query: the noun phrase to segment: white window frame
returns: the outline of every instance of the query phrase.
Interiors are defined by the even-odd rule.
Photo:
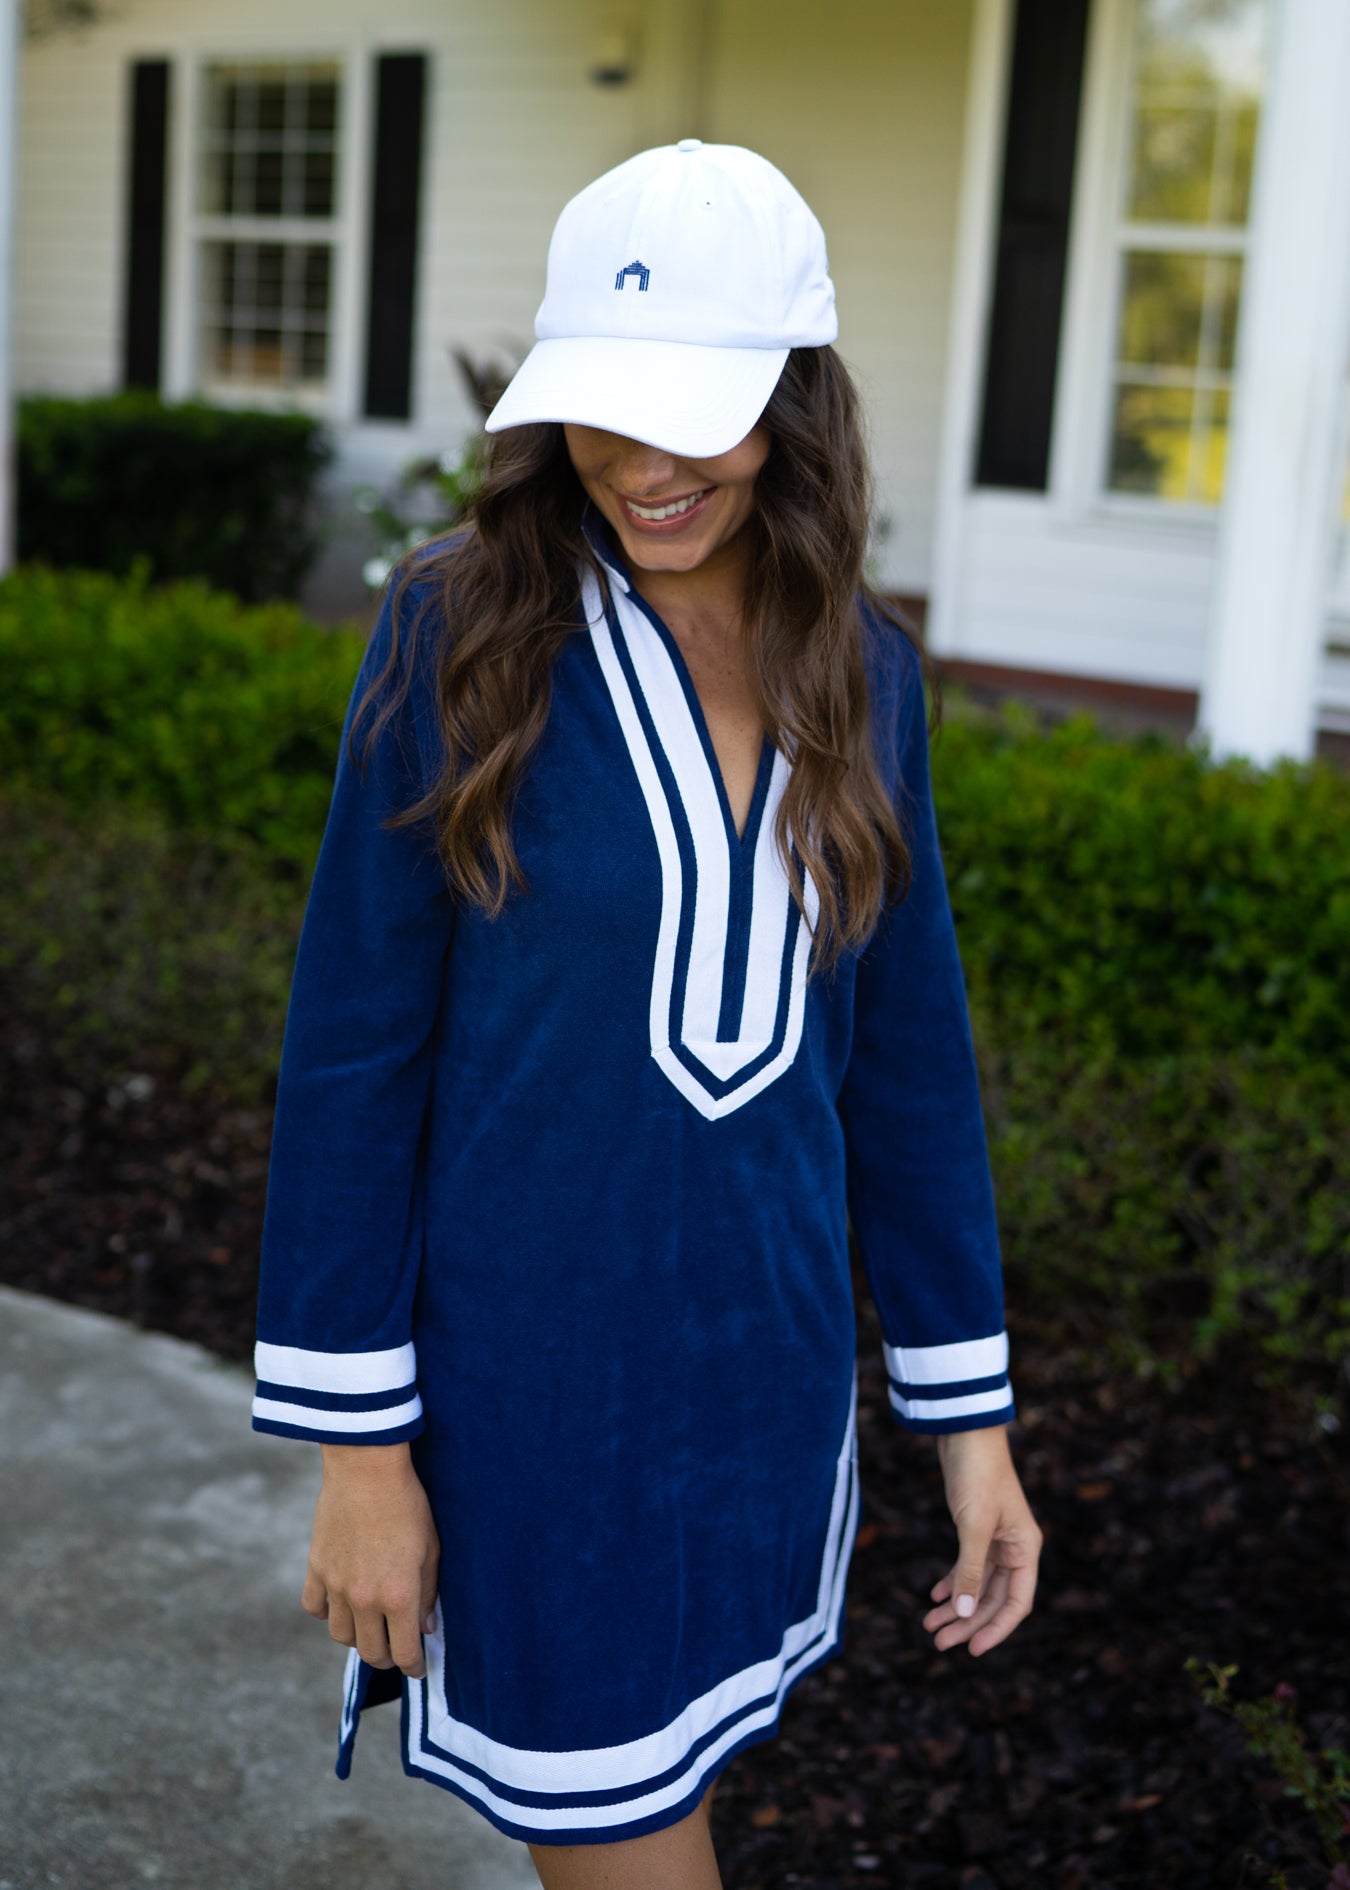
[[[361,368],[364,354],[369,207],[370,75],[371,49],[363,44],[317,39],[312,42],[202,41],[174,60],[168,224],[165,391],[172,400],[201,395],[216,404],[306,411],[331,424],[353,424],[361,418]],[[263,65],[288,64],[332,64],[338,71],[338,152],[335,213],[331,219],[215,218],[198,210],[206,68],[218,64]],[[221,236],[276,242],[313,240],[318,229],[332,245],[328,377],[325,391],[203,388],[199,355],[202,243]]]
[[[1107,483],[1113,421],[1117,338],[1127,245],[1123,239],[1136,19],[1140,0],[1094,0],[1085,61],[1077,176],[1072,209],[1064,320],[1047,497],[1057,517],[1066,523],[1112,523],[1173,531],[1187,538],[1214,535],[1218,506],[1113,490]],[[1248,254],[1249,231],[1211,230],[1202,246],[1174,241],[1170,226],[1130,225],[1132,238],[1194,254]]]

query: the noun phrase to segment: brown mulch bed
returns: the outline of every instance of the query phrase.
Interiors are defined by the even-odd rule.
[[[1249,1370],[1208,1368],[1171,1393],[1057,1352],[1015,1308],[1016,1460],[1047,1539],[1037,1609],[1005,1645],[975,1661],[962,1648],[939,1656],[921,1626],[929,1589],[955,1553],[933,1446],[890,1419],[870,1316],[860,1344],[860,1448],[866,1505],[850,1580],[844,1652],[791,1696],[779,1739],[746,1751],[722,1778],[714,1819],[728,1890],[836,1890],[883,1884],[903,1890],[1177,1890],[1266,1885],[1282,1867],[1291,1890],[1324,1890],[1308,1820],[1234,1724],[1200,1703],[1182,1665],[1188,1655],[1239,1666],[1235,1689],[1247,1699],[1292,1684],[1313,1745],[1350,1745],[1350,1518],[1344,1438],[1318,1432],[1293,1403],[1262,1397]],[[194,1339],[238,1360],[248,1355],[269,1125],[266,1110],[234,1110],[182,1092],[164,1069],[96,1082],[58,1063],[38,1030],[0,1017],[0,1279]]]

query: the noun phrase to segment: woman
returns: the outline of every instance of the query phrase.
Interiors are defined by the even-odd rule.
[[[785,1691],[836,1646],[856,1510],[849,1216],[881,1311],[896,1416],[936,1436],[960,1547],[924,1621],[939,1648],[996,1646],[1031,1607],[1040,1539],[1007,1450],[1010,1399],[993,1203],[964,994],[932,817],[920,659],[861,584],[869,485],[819,224],[784,177],[750,151],[689,141],[632,158],[568,204],[554,234],[536,347],[492,414],[493,457],[470,531],[420,554],[388,600],[358,683],[301,944],[284,1051],[264,1252],[255,1424],[323,1444],[324,1470],[303,1605],[351,1650],[339,1769],[345,1775],[361,1707],[403,1693],[405,1769],[453,1790],[529,1846],[546,1888],[717,1885],[706,1809],[716,1775],[735,1751],[774,1732]]]

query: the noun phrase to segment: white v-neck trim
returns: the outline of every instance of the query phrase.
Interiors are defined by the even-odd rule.
[[[611,578],[609,612],[593,571],[582,572],[582,601],[592,640],[647,807],[662,868],[662,907],[654,958],[650,1016],[652,1055],[668,1079],[704,1116],[713,1121],[743,1106],[791,1067],[801,1043],[811,931],[820,908],[815,886],[806,878],[807,918],[795,907],[787,874],[775,841],[776,815],[788,781],[788,763],[776,752],[755,836],[743,998],[735,1038],[719,1039],[732,903],[732,874],[744,867],[734,856],[719,787],[680,675],[662,636],[633,598],[625,574],[605,562]],[[674,785],[674,807],[643,721],[644,711]],[[694,852],[690,887],[676,825],[686,828]],[[687,898],[693,901],[688,949],[679,949]],[[672,1011],[680,1020],[672,1042]]]

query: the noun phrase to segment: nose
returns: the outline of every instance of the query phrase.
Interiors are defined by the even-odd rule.
[[[671,486],[678,466],[676,458],[664,450],[633,440],[625,440],[615,462],[615,482],[627,496],[640,500],[647,495],[654,495]]]

